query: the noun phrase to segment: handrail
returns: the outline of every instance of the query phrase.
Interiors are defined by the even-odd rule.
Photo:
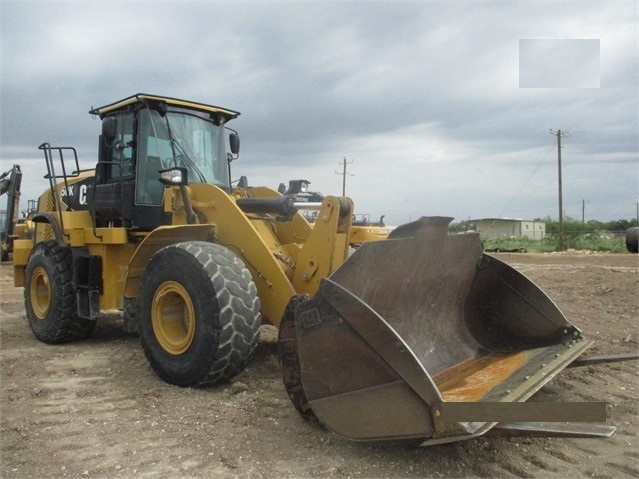
[[[47,168],[47,173],[44,178],[49,180],[50,191],[52,195],[54,203],[54,209],[57,213],[61,230],[68,239],[69,235],[64,233],[61,195],[56,190],[55,178],[62,178],[64,185],[64,193],[69,196],[69,190],[68,177],[77,177],[80,173],[78,158],[76,149],[72,147],[53,147],[47,142],[41,144],[38,148],[43,151]],[[68,174],[65,162],[64,153],[65,150],[72,151],[76,170]],[[57,150],[62,171],[62,175],[58,176],[56,173],[53,155],[53,150]]]

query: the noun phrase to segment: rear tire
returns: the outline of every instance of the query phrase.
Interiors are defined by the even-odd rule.
[[[237,256],[222,246],[205,242],[194,241],[180,243],[162,248],[151,257],[143,274],[138,298],[140,337],[145,354],[155,372],[166,382],[184,387],[216,384],[230,379],[242,370],[254,354],[258,343],[261,320],[259,299],[249,271]]]
[[[78,317],[77,312],[76,293],[73,281],[73,261],[70,247],[62,247],[55,241],[49,241],[38,244],[33,248],[25,270],[25,283],[24,292],[26,315],[33,333],[38,340],[51,344],[60,343],[87,338],[97,322]]]

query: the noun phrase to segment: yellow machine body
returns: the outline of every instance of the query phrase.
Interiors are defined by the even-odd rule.
[[[135,298],[138,293],[139,279],[150,256],[164,246],[184,241],[199,240],[211,240],[230,249],[243,259],[251,272],[259,293],[263,318],[277,326],[291,297],[295,294],[315,294],[321,279],[329,275],[346,260],[348,252],[349,210],[353,207],[349,199],[327,197],[323,203],[317,223],[313,229],[301,214],[297,214],[288,222],[279,222],[268,216],[244,214],[235,203],[236,198],[249,197],[276,197],[280,194],[267,188],[252,188],[248,190],[236,190],[230,195],[216,186],[205,184],[192,184],[188,188],[191,203],[198,216],[198,224],[188,225],[179,189],[171,186],[164,191],[164,203],[172,218],[172,225],[161,226],[148,233],[132,233],[121,227],[93,227],[90,211],[64,211],[54,217],[62,220],[55,223],[36,223],[32,240],[17,240],[14,246],[14,286],[24,286],[24,272],[31,249],[35,243],[56,239],[56,228],[60,228],[62,242],[73,248],[86,248],[89,254],[102,257],[104,293],[100,295],[100,310],[122,309],[124,297]],[[39,212],[54,212],[52,195],[48,190],[39,198]],[[85,172],[82,176],[68,182],[70,186],[91,174]]]

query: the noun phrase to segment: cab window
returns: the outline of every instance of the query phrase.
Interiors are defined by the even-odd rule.
[[[134,113],[125,113],[118,116],[117,129],[116,137],[113,141],[110,151],[110,157],[108,162],[105,166],[105,178],[106,182],[118,181],[123,177],[132,177],[134,166],[133,162],[134,154]]]

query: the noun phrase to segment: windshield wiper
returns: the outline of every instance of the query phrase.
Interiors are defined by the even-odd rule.
[[[178,141],[173,135],[171,125],[169,119],[169,115],[166,115],[166,123],[169,136],[172,147],[173,152],[174,160],[176,159],[175,148],[179,150],[181,156],[186,164],[198,175],[200,182],[207,183],[206,178],[186,152],[184,148],[180,145]]]
[[[189,156],[186,152],[184,148],[180,145],[177,139],[171,137],[171,142],[179,151],[181,157],[182,157],[189,167],[191,169],[198,175],[199,179],[202,183],[208,183],[204,175],[194,162]]]

